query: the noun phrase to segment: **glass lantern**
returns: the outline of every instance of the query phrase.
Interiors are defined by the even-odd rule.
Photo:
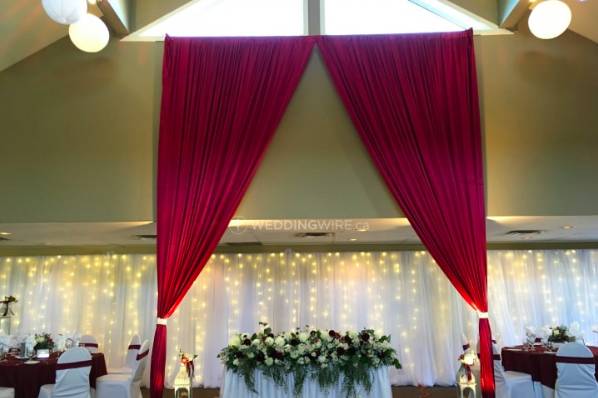
[[[174,383],[174,398],[192,398],[192,380],[189,376],[186,368],[184,364],[180,364],[179,370],[176,376]]]

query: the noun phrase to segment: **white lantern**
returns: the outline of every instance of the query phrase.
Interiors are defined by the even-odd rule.
[[[71,40],[76,47],[83,51],[92,53],[100,51],[108,44],[109,38],[109,32],[107,27],[101,19],[91,14],[87,14],[77,22],[69,26],[69,35]]]
[[[57,23],[68,25],[72,24],[76,22],[86,15],[87,11],[87,4],[86,0],[42,0],[42,6],[49,17]]]
[[[562,1],[558,0],[547,0],[541,2],[534,7],[529,17],[528,24],[531,32],[537,37],[541,39],[551,39],[557,37],[567,30],[570,24],[572,18],[572,14],[569,6]]]

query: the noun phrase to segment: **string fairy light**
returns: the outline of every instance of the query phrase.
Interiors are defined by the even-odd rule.
[[[430,327],[434,325],[454,325],[473,336],[477,327],[477,316],[458,298],[458,294],[426,252],[342,252],[304,253],[286,251],[274,253],[237,253],[212,255],[210,260],[169,322],[167,374],[176,371],[178,348],[197,355],[195,384],[210,382],[205,377],[217,362],[214,355],[232,333],[254,331],[259,321],[270,322],[276,330],[286,330],[310,324],[315,327],[346,330],[371,327],[391,334],[404,366],[402,379],[417,379],[417,369],[426,368],[429,355],[419,355],[422,339],[428,346],[460,347],[460,333],[448,334]],[[19,300],[17,315],[12,324],[13,329],[21,333],[37,331],[92,333],[97,337],[112,364],[122,361],[129,338],[137,333],[151,340],[155,321],[155,255],[107,254],[97,255],[31,257],[0,257],[0,295],[14,294]],[[494,330],[513,330],[514,335],[502,336],[504,345],[520,343],[525,326],[580,321],[583,330],[589,330],[593,319],[598,319],[598,251],[511,251],[490,252],[488,265],[490,312]],[[456,373],[455,363],[436,365],[436,371],[451,376]],[[500,324],[506,319],[492,312],[496,307],[508,312],[510,325]],[[446,341],[454,335],[457,341]]]

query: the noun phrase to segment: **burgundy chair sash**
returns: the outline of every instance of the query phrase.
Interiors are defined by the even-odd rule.
[[[592,357],[573,357],[557,356],[556,358],[556,362],[558,363],[579,364],[595,364],[595,359]]]
[[[493,354],[493,360],[501,360],[501,355],[499,354]]]
[[[56,366],[56,370],[75,369],[73,368],[91,367],[92,365],[92,361],[90,360],[86,360],[88,361],[82,361],[66,363],[58,363]]]
[[[79,345],[79,347],[93,347],[97,348],[99,347],[98,343],[86,343],[80,342]]]
[[[132,350],[134,349],[139,350],[141,347],[141,345],[137,345],[133,344],[128,346],[128,350]]]
[[[140,353],[138,354],[136,358],[137,362],[138,361],[147,356],[149,352],[149,350],[144,351],[146,352]]]

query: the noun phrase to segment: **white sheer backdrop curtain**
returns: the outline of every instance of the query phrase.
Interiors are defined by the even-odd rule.
[[[254,331],[259,321],[267,321],[278,331],[308,324],[324,328],[346,329],[368,327],[379,328],[391,334],[405,369],[391,374],[393,384],[452,384],[457,370],[457,357],[461,350],[461,332],[474,339],[476,316],[461,299],[426,252],[294,253],[289,251],[284,253],[215,255],[169,322],[168,370],[171,383],[176,371],[178,349],[197,354],[195,383],[207,386],[219,386],[223,372],[216,355],[234,331]],[[96,336],[112,367],[121,365],[130,336],[137,332],[144,338],[151,338],[154,329],[156,300],[155,259],[154,255],[100,255],[91,256],[12,257],[0,258],[0,295],[14,294],[19,300],[13,331],[20,333],[41,332],[79,332]],[[519,344],[522,340],[525,325],[580,322],[588,342],[596,344],[596,335],[591,333],[591,325],[598,323],[598,251],[589,250],[565,251],[489,251],[489,289],[490,313],[493,329],[503,344]]]

